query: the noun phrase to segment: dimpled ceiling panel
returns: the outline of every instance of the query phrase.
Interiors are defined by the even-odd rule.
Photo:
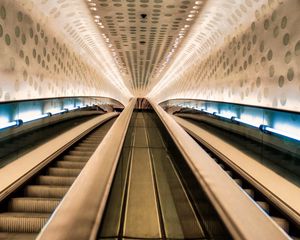
[[[184,36],[189,30],[195,19],[203,9],[206,1],[170,0],[166,1],[160,0],[88,0],[86,1],[94,20],[112,53],[117,63],[125,81],[132,91],[137,96],[145,96],[149,91],[157,82],[159,73],[164,69],[171,59],[173,54],[178,48]]]
[[[126,103],[131,95],[123,81],[111,55],[106,47],[103,39],[99,34],[84,2],[69,0],[48,1],[44,0],[26,1],[19,1],[1,0],[0,5],[0,100],[2,101],[51,97],[72,96],[106,96],[115,98]]]
[[[173,98],[194,98],[238,103],[298,111],[300,87],[299,81],[300,47],[300,0],[132,0],[1,0],[0,5],[0,101],[65,96],[92,95],[113,97],[125,103],[133,96],[148,97],[158,102]]]
[[[163,75],[159,83],[148,96],[159,102],[167,99],[178,98],[190,98],[238,103],[268,107],[287,110],[299,111],[300,97],[300,33],[299,29],[300,23],[300,0],[253,0],[215,1],[211,0],[202,14],[197,20],[186,41],[184,46],[168,69]]]

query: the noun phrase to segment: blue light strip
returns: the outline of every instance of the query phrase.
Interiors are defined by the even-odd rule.
[[[214,111],[213,115],[223,118],[227,119],[231,119],[233,118],[228,116],[215,112]]]
[[[201,109],[202,112],[209,114],[213,114],[213,112],[207,111],[209,110]]]
[[[238,122],[244,124],[249,125],[253,127],[259,128],[259,126],[255,124],[251,124],[250,122],[246,121],[243,120],[236,117],[231,117],[231,120],[234,122]]]
[[[69,107],[65,109],[68,109],[70,111],[78,109],[80,109],[80,106],[77,106],[73,107]]]
[[[265,125],[261,125],[260,128],[263,132],[271,133],[279,135],[290,138],[295,140],[300,141],[300,136],[292,134],[293,133],[289,133],[278,129],[275,129]]]
[[[1,130],[13,127],[18,125],[17,121],[13,121],[13,122],[4,123],[0,124],[0,130]]]
[[[68,111],[67,109],[62,109],[64,110],[52,111],[51,110],[51,114],[54,115],[60,114]]]
[[[29,119],[23,120],[24,123],[30,122],[36,120],[37,120],[48,117],[52,115],[51,113],[46,113],[41,115],[35,116]]]

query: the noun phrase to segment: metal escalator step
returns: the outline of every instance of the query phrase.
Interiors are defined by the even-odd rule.
[[[288,233],[289,231],[289,224],[287,220],[282,218],[271,216],[271,217],[276,223],[277,224],[286,232]]]
[[[69,188],[70,187],[60,186],[53,186],[35,185],[28,185],[24,190],[24,195],[27,197],[31,197],[50,198],[61,198],[65,195]]]
[[[0,240],[5,240],[3,239],[8,240],[33,240],[37,238],[38,234],[36,233],[14,233],[4,232],[0,232]]]
[[[269,210],[269,204],[263,201],[256,201],[257,204],[267,213],[269,213],[270,208]]]
[[[60,201],[60,199],[48,198],[11,198],[9,202],[8,201],[8,206],[7,210],[11,212],[26,212],[45,213],[52,213],[58,205]]]
[[[85,166],[86,162],[82,162],[66,161],[57,161],[53,164],[57,167],[66,168],[70,168],[77,169],[75,168],[81,169]]]
[[[69,155],[65,155],[62,159],[62,160],[71,161],[81,162],[85,162],[90,158],[87,156],[77,156]]]
[[[82,141],[75,146],[92,146],[100,144],[99,143],[98,141],[91,141],[93,142],[89,141],[88,142],[86,141]]]
[[[94,133],[92,137],[94,138],[101,139],[105,137],[106,133],[106,130],[104,133],[102,132],[95,134]]]
[[[70,186],[74,182],[76,178],[75,177],[71,177],[55,176],[39,176],[37,179],[37,184],[42,185],[48,185],[65,186]]]
[[[99,142],[99,141],[91,139],[85,139],[87,140],[82,140],[81,143],[90,143],[94,144]]]
[[[10,232],[29,233],[38,233],[48,220],[50,216],[50,214],[40,213],[17,213],[3,212],[5,213],[0,213],[0,231],[3,232]]]
[[[80,151],[95,151],[95,147],[85,146],[77,146],[73,148],[73,150]]]
[[[243,183],[241,179],[232,179],[240,186],[242,186],[242,182]]]
[[[79,148],[83,147],[85,148],[86,147],[93,148],[93,151],[95,151],[95,150],[99,145],[99,143],[91,145],[89,143],[88,147],[87,145],[81,145],[81,144],[75,147],[81,147]],[[73,148],[73,150],[77,150],[81,151],[83,150]]]
[[[254,198],[254,190],[252,189],[244,189],[245,192],[252,198]]]
[[[221,163],[219,165],[223,170],[225,167],[225,165]]]
[[[94,151],[78,151],[72,150],[68,152],[69,155],[84,156],[91,156]]]
[[[94,147],[100,144],[98,143],[100,142],[92,143],[85,142],[81,142],[77,144],[76,147],[78,146],[79,147]]]
[[[92,135],[94,136],[90,136],[86,139],[91,140],[97,140],[95,141],[99,140],[100,137],[98,136],[96,136]]]
[[[81,171],[81,169],[62,168],[54,167],[50,167],[47,169],[47,173],[50,175],[55,176],[59,176],[74,177],[78,176]]]

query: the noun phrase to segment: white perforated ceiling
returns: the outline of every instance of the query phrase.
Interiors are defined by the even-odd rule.
[[[87,4],[94,19],[96,25],[98,25],[99,31],[105,39],[109,48],[117,63],[124,79],[128,84],[135,96],[145,96],[149,91],[159,80],[158,76],[164,69],[170,61],[173,55],[179,47],[182,40],[189,30],[195,19],[202,10],[206,1],[182,0],[169,0],[167,1],[159,0],[86,0]]]
[[[223,42],[225,37],[245,22],[249,21],[258,4],[259,0],[229,0],[223,1],[211,0],[101,0],[42,0],[38,1],[31,1],[43,14],[47,15],[50,23],[56,25],[73,44],[78,51],[91,62],[115,85],[127,95],[146,96],[156,86],[156,90],[169,83],[171,79],[188,66],[190,61],[203,55],[218,43]]]
[[[15,71],[11,74],[11,78],[15,78],[15,86],[12,86],[13,81],[8,81],[0,87],[2,99],[20,99],[25,91],[13,92],[11,88],[20,89],[23,85],[28,88],[27,97],[43,97],[42,79],[46,79],[51,90],[49,96],[61,96],[79,94],[87,95],[94,94],[106,95],[121,99],[125,102],[132,96],[147,96],[157,101],[173,98],[196,98],[295,109],[299,98],[299,52],[300,47],[299,32],[299,0],[116,0],[35,0],[17,1],[25,10],[8,0],[3,0],[3,9],[7,9],[7,18],[3,15],[0,19],[5,37],[5,49],[16,55],[9,63]],[[38,24],[49,35],[50,45],[35,44],[31,29],[39,33]],[[19,21],[11,22],[19,16],[18,9],[31,17],[35,21]],[[11,25],[25,30],[21,40]],[[73,58],[65,58],[60,46],[64,46],[64,42],[68,43],[65,52]],[[51,59],[42,59],[40,51],[47,54],[51,50]],[[31,41],[22,46],[23,36]],[[37,66],[41,64],[45,69],[42,74]],[[43,61],[49,60],[47,65],[43,66]],[[7,71],[3,71],[3,75],[7,76]],[[32,48],[37,46],[32,55]],[[60,40],[63,35],[64,41]]]

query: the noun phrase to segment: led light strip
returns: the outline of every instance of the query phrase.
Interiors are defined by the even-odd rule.
[[[95,105],[87,105],[83,106],[77,106],[69,108],[65,108],[61,110],[53,111],[45,113],[45,114],[34,116],[25,120],[20,119],[12,121],[13,122],[1,123],[0,126],[0,130],[3,130],[11,128],[20,126],[24,123],[32,122],[33,121],[38,120],[60,114],[67,112],[84,108],[93,106]]]
[[[290,133],[282,130],[276,129],[266,125],[262,124],[255,124],[251,122],[243,120],[234,116],[230,117],[216,112],[212,112],[204,109],[201,109],[201,112],[212,115],[227,119],[231,120],[232,122],[246,124],[244,125],[249,125],[256,128],[260,129],[262,132],[267,133],[275,134],[281,136],[282,136],[293,139],[299,141],[300,141],[300,136],[296,134]]]
[[[18,126],[22,124],[22,121],[18,120],[16,120],[11,122],[5,123],[0,124],[0,130],[2,130]]]
[[[270,133],[282,136],[293,139],[299,141],[300,141],[300,136],[295,134],[290,133],[277,129],[272,128],[266,125],[261,125],[259,128],[265,133]]]

